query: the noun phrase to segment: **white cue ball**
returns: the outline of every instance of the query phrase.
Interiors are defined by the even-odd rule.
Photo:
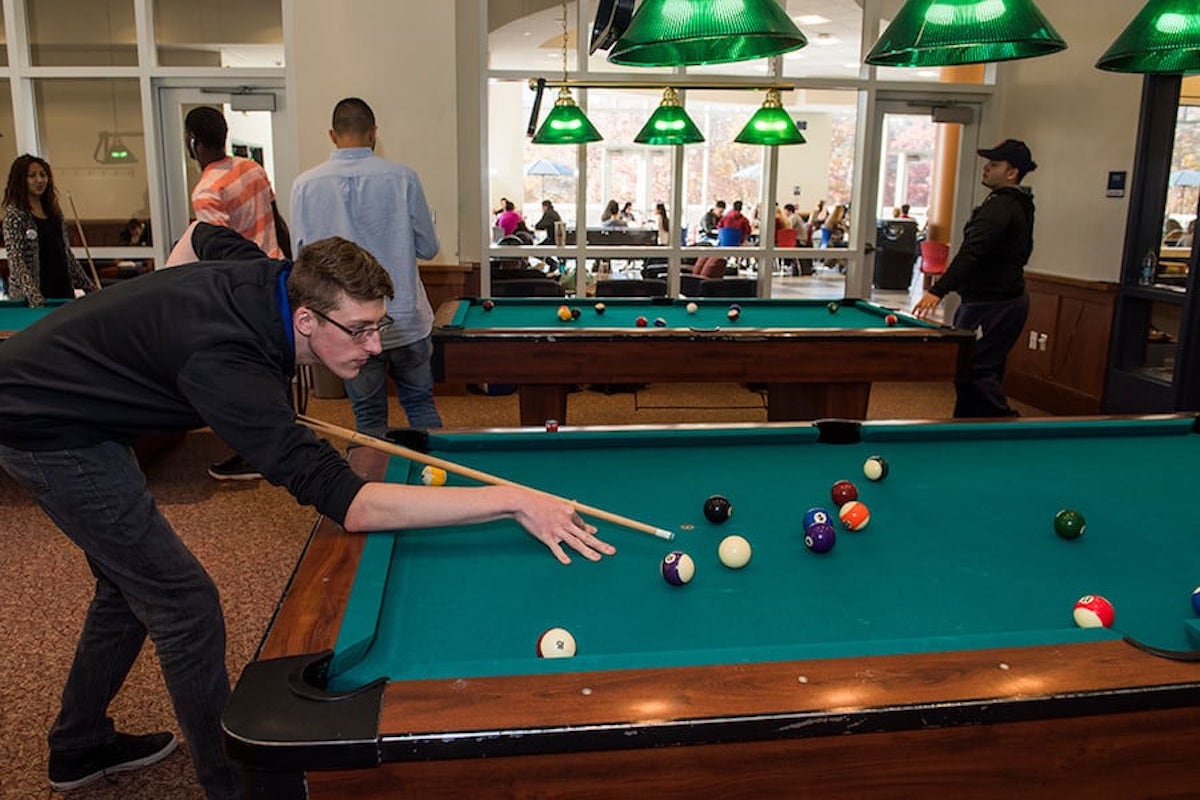
[[[736,535],[731,535],[722,540],[719,546],[718,553],[721,563],[732,569],[740,569],[750,562],[752,552],[750,543],[743,537]]]
[[[685,306],[687,314],[695,314],[698,309],[698,305],[694,302],[690,302]]]
[[[576,655],[576,642],[572,634],[564,628],[554,627],[544,632],[538,640],[537,655],[544,658],[569,658]]]

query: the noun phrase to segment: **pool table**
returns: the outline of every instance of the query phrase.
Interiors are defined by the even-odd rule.
[[[49,299],[44,307],[30,308],[24,301],[12,300],[0,300],[0,340],[9,338],[40,319],[48,315],[70,301],[65,299]]]
[[[1200,664],[1188,661],[1200,641],[1190,596],[1200,579],[1195,502],[1174,478],[1200,472],[1200,439],[1193,416],[968,423],[821,423],[464,432],[430,435],[409,443],[432,454],[678,532],[672,543],[605,522],[599,534],[619,548],[614,557],[562,566],[511,520],[451,529],[352,535],[319,520],[253,662],[240,677],[223,720],[229,752],[243,764],[254,797],[330,797],[894,797],[1025,798],[1194,796],[1200,732]],[[807,508],[830,505],[830,485],[842,477],[855,481],[872,517],[862,532],[838,531],[835,548],[821,556],[805,549],[801,527]],[[364,475],[419,483],[417,464],[359,447],[350,460]],[[1095,592],[1117,608],[1113,629],[1077,629],[1071,618],[1076,599]],[[537,659],[534,643],[552,625],[568,628],[579,643],[574,659]],[[687,586],[670,586],[659,576],[660,560],[674,548],[691,554],[697,573]],[[727,569],[716,558],[719,540],[735,532],[752,542],[753,557],[743,570]],[[1066,505],[1086,515],[1085,534],[1071,541],[1055,534],[1053,516]],[[706,521],[701,505],[713,491],[727,495],[736,511],[723,525]],[[862,463],[876,453],[891,467],[882,482],[863,479]],[[1176,657],[1152,654],[1123,636]]]
[[[583,301],[561,298],[496,298],[490,311],[476,298],[445,302],[437,311],[433,330],[435,379],[455,383],[502,383],[518,385],[521,425],[541,425],[548,419],[567,421],[567,395],[571,385],[677,382],[737,382],[766,383],[768,421],[795,421],[831,417],[865,419],[872,381],[951,381],[973,338],[972,333],[930,323],[899,313],[896,326],[885,324],[889,309],[861,300],[840,301],[831,313],[829,301],[741,299],[741,315],[735,322],[727,319],[730,299],[598,298]],[[555,311],[562,305],[581,311],[578,320],[560,321]],[[639,315],[648,319],[646,328],[634,324]],[[688,301],[698,306],[694,315],[686,311]],[[660,328],[653,324],[660,316],[667,324]],[[604,303],[604,314],[597,313],[598,302]]]

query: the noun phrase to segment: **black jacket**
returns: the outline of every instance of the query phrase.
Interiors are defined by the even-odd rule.
[[[196,227],[192,245],[203,262],[159,270],[118,284],[69,303],[0,345],[0,443],[17,449],[44,450],[87,446],[110,440],[129,444],[140,434],[210,427],[275,485],[284,485],[297,499],[340,521],[363,484],[332,447],[295,421],[290,396],[295,357],[285,291],[290,262],[268,259],[258,248],[227,228],[202,224]]]
[[[941,278],[930,291],[938,297],[943,297],[956,290],[965,302],[983,302],[1010,299],[1021,295],[1025,290],[1023,270],[1031,254],[1035,210],[1032,195],[1026,187],[1013,186],[996,189],[974,211],[964,230],[963,244]]]

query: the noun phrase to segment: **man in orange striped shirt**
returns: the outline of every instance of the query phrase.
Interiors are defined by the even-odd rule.
[[[230,228],[256,245],[271,259],[291,258],[290,233],[277,208],[274,193],[265,170],[256,161],[226,154],[227,123],[222,113],[214,108],[202,105],[191,110],[185,118],[186,142],[189,155],[198,162],[203,174],[192,192],[192,203],[197,221]],[[208,474],[216,480],[256,480],[263,476],[237,453],[209,467]],[[178,263],[174,251],[168,263]],[[185,241],[191,238],[189,229]]]
[[[230,228],[257,245],[269,258],[290,258],[290,238],[276,205],[275,196],[265,171],[256,161],[226,154],[225,145],[228,128],[223,115],[213,107],[201,106],[191,110],[185,120],[189,154],[200,164],[202,175],[192,193],[192,203],[197,220]]]

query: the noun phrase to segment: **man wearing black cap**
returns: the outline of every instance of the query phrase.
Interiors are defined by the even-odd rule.
[[[1019,140],[1008,139],[994,148],[976,151],[987,160],[982,173],[982,184],[992,190],[965,225],[963,245],[940,279],[913,308],[915,316],[928,317],[947,294],[956,290],[963,300],[952,321],[955,327],[976,331],[977,336],[968,365],[957,374],[955,417],[998,417],[1018,415],[1008,404],[1002,386],[1007,356],[1023,330],[1029,311],[1029,298],[1024,286],[1023,269],[1031,254],[1035,204],[1028,188],[1019,185],[1025,174],[1037,169],[1027,145]]]

